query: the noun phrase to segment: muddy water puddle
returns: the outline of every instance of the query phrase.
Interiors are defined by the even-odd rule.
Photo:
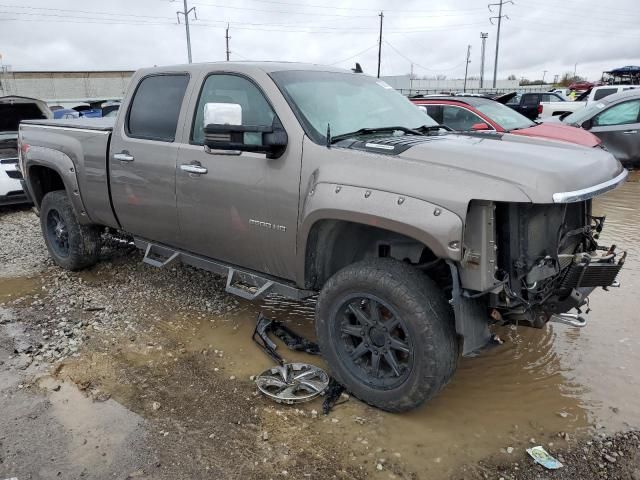
[[[356,416],[366,418],[365,424],[321,422],[316,427],[319,433],[335,435],[360,447],[366,444],[385,449],[375,457],[396,455],[409,470],[418,474],[419,478],[447,478],[460,464],[471,463],[494,454],[508,456],[504,451],[509,446],[521,451],[532,443],[561,446],[566,441],[559,437],[560,432],[569,433],[569,439],[595,425],[609,431],[640,426],[640,403],[635,400],[640,388],[640,340],[636,326],[640,304],[634,288],[640,283],[640,248],[636,240],[640,233],[640,213],[636,207],[640,201],[640,176],[634,172],[626,185],[594,202],[594,213],[608,215],[600,244],[614,243],[630,251],[627,263],[620,277],[622,288],[593,292],[588,326],[584,330],[552,323],[542,330],[505,328],[500,332],[506,343],[475,358],[462,360],[451,384],[434,400],[418,410],[404,414],[389,414],[372,409],[354,400],[337,408],[333,414],[342,419]],[[258,311],[282,321],[309,338],[314,338],[313,302],[300,303],[270,298],[259,304],[240,303],[240,307],[219,318],[181,316],[175,320],[187,326],[191,333],[183,338],[187,349],[205,348],[212,345],[224,351],[225,363],[229,373],[245,380],[274,364],[250,339]],[[286,359],[324,365],[319,358],[289,351],[280,343],[279,350]],[[318,401],[312,407],[319,409]]]
[[[40,287],[41,281],[39,278],[23,277],[0,277],[0,304],[12,300],[32,294]]]

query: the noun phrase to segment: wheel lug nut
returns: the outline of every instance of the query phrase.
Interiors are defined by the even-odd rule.
[[[365,344],[365,348],[369,348],[369,345],[367,344]]]

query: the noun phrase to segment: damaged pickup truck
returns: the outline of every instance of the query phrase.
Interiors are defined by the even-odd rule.
[[[250,300],[272,293],[300,299],[318,294],[316,320],[318,343],[335,379],[363,401],[391,412],[411,409],[435,396],[453,376],[459,357],[479,350],[490,340],[489,325],[514,323],[541,328],[552,318],[580,326],[586,322],[579,314],[593,288],[613,286],[626,255],[596,242],[605,220],[592,214],[591,199],[622,184],[628,173],[606,150],[503,134],[485,138],[450,134],[385,83],[365,75],[327,67],[288,63],[221,63],[142,69],[135,74],[117,118],[22,122],[19,135],[22,173],[39,213],[43,234],[51,256],[58,265],[73,270],[91,266],[98,260],[101,234],[106,229],[132,234],[147,264],[159,268],[178,261],[227,276],[227,291]]]

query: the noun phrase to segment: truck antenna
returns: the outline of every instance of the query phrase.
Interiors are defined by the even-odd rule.
[[[331,136],[330,123],[327,124],[326,141],[326,146],[327,148],[331,148]]]

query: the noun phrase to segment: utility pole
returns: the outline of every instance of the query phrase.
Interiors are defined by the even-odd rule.
[[[545,70],[543,72],[542,82],[544,85],[544,79],[545,81],[546,73],[549,71]]]
[[[187,4],[187,0],[184,0],[184,10],[176,12],[177,16],[178,23],[180,24],[180,15],[182,15],[185,22],[187,45],[188,59],[188,63],[192,63],[191,43],[190,38],[189,19],[189,15],[192,11],[196,20],[197,20],[197,15],[195,6],[189,9]]]
[[[556,73],[554,76],[554,85],[558,83],[559,77],[558,73],[557,75]]]
[[[508,16],[502,14],[502,9],[504,4],[509,3],[513,4],[513,0],[499,0],[499,3],[488,4],[489,11],[493,13],[492,6],[498,6],[499,8],[498,15],[495,17],[490,17],[490,21],[493,25],[493,20],[497,18],[497,30],[496,39],[495,56],[494,67],[493,84],[493,88],[496,88],[497,72],[498,66],[499,46],[501,26],[501,21],[503,17],[508,18]]]
[[[483,88],[484,77],[485,55],[486,40],[488,36],[488,33],[481,32],[480,36],[482,41],[481,50],[481,57],[480,80],[480,88]]]
[[[466,58],[465,75],[464,79],[463,92],[466,92],[466,88],[468,71],[468,66],[470,62],[470,59],[471,45],[468,45]]]
[[[229,41],[231,37],[229,35],[229,24],[227,24],[226,31],[225,40],[226,38],[226,61],[229,61],[230,59]]]
[[[575,63],[574,66],[573,80],[575,83],[576,79],[577,63]]]
[[[379,32],[378,58],[377,73],[377,78],[381,77],[380,76],[381,60],[382,33],[383,21],[384,15],[382,10],[379,15],[380,19]]]

